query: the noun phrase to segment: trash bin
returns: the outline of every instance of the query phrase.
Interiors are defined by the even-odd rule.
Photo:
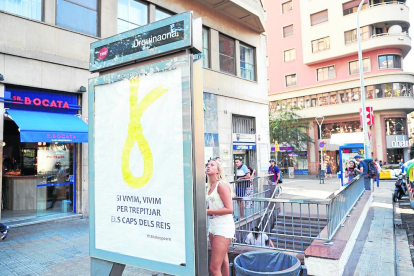
[[[241,254],[234,259],[234,265],[236,273],[236,276],[262,276],[266,275],[291,276],[299,276],[302,268],[300,260],[296,257],[285,253],[277,252],[270,252],[257,251]]]

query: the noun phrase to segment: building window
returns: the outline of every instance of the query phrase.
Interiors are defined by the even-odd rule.
[[[282,3],[282,14],[285,14],[291,11],[292,11],[293,7],[292,5],[292,1],[288,1],[284,3]]]
[[[235,64],[235,40],[220,34],[219,37],[219,49],[220,67],[220,71],[234,75],[236,75]]]
[[[330,79],[334,79],[336,76],[335,70],[335,66],[329,66],[325,67],[317,69],[317,81],[322,81]]]
[[[311,22],[311,26],[312,26],[323,23],[328,21],[328,10],[326,10],[316,13],[310,15]]]
[[[173,15],[173,13],[160,9],[157,6],[155,14],[155,21],[158,21],[169,17]]]
[[[346,31],[345,34],[345,44],[349,44],[357,42],[357,31],[355,28],[354,30]],[[365,26],[360,28],[360,34],[361,40],[365,40],[370,38],[370,30],[369,26]]]
[[[356,0],[352,1],[342,4],[343,6],[343,14],[344,16],[349,14],[356,13],[358,9],[358,7],[361,1],[359,0]],[[366,9],[369,7],[367,1],[368,0],[366,0],[361,9],[362,10]]]
[[[350,61],[349,64],[349,74],[351,75],[355,74],[359,74],[359,61],[357,60],[353,61]],[[363,64],[363,72],[367,72],[371,71],[371,69],[370,58],[365,58],[362,60]]]
[[[288,87],[293,86],[297,84],[297,79],[296,74],[292,74],[290,75],[286,75],[285,77],[285,81],[286,87]]]
[[[283,27],[283,36],[284,38],[289,37],[294,35],[294,33],[293,24],[285,27]]]
[[[295,49],[292,49],[284,51],[284,62],[287,62],[292,61],[296,59]]]
[[[402,68],[401,67],[401,56],[397,55],[382,55],[378,57],[379,69]]]
[[[90,0],[86,1],[78,0],[71,0],[70,2],[66,0],[57,0],[56,15],[56,24],[61,27],[69,29],[75,31],[87,34],[94,36],[97,36],[97,0]]]
[[[14,0],[1,0],[0,3],[0,10],[11,13],[15,14],[32,19],[40,21],[41,20],[42,12],[42,0],[22,0],[18,1]]]
[[[203,27],[202,32],[202,37],[203,51],[202,55],[203,65],[204,68],[208,68],[210,67],[209,60],[209,29]]]
[[[254,52],[255,54],[254,48],[241,44],[240,45],[240,61],[241,77],[248,80],[254,81],[255,79],[255,61]]]
[[[324,38],[323,38],[315,40],[312,41],[312,51],[313,53],[325,50],[330,49],[330,37],[326,37]]]
[[[133,0],[118,0],[118,33],[120,33],[148,24],[148,5],[142,2]]]
[[[385,129],[386,135],[405,135],[406,133],[405,128],[406,130],[406,119],[404,118],[387,118],[389,119],[385,119]]]

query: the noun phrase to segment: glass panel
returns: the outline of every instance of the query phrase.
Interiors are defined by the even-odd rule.
[[[370,58],[367,58],[363,59],[363,62],[364,72],[368,72],[371,71],[371,67]]]
[[[87,34],[94,36],[97,36],[97,12],[63,0],[57,0],[57,6],[56,25],[72,30]]]
[[[241,77],[250,80],[254,80],[254,49],[250,47],[242,45],[240,45],[240,59],[241,73]]]
[[[164,19],[169,17],[173,15],[172,14],[168,12],[158,9],[156,9],[156,21]]]
[[[389,55],[388,57],[387,55],[387,68],[394,68],[394,57],[393,55]]]
[[[282,4],[282,13],[284,14],[292,10],[292,1],[288,1],[288,2]]]
[[[0,10],[15,14],[32,19],[40,21],[41,20],[42,10],[42,0],[18,0],[20,1],[12,0],[1,0],[0,3]]]
[[[316,107],[317,106],[317,102],[316,95],[312,95],[311,98],[311,107]]]
[[[345,91],[347,102],[352,102],[353,100],[353,94],[351,89],[349,89],[345,90]]]
[[[329,74],[328,78],[331,79],[335,78],[336,76],[335,72],[335,68],[334,66],[330,66],[328,70],[329,70],[329,71],[328,75]]]
[[[349,72],[351,75],[354,74],[358,74],[359,72],[359,70],[358,61],[353,61],[349,63]]]
[[[310,101],[310,96],[305,96],[305,108],[309,108],[311,106]]]
[[[383,96],[383,89],[382,85],[378,85],[380,84],[376,85],[375,86],[375,98],[382,98]]]
[[[209,30],[205,28],[203,28],[202,38],[203,48],[203,67],[208,68],[209,68]]]
[[[126,20],[124,21],[129,21],[129,11],[128,13],[129,7],[129,0],[118,0],[118,18],[121,19]],[[119,24],[119,19],[118,22]]]
[[[97,0],[71,0],[69,1],[77,4],[81,6],[82,6],[95,10],[97,10]]]
[[[132,23],[140,26],[144,25],[148,23],[148,5],[143,3],[132,0],[129,0],[129,18],[126,20]]]
[[[366,89],[366,99],[374,99],[374,86],[370,85],[372,86],[367,86]]]
[[[360,88],[356,88],[352,89],[353,96],[352,101],[360,101],[361,98],[360,93]]]
[[[59,213],[73,212],[74,201],[73,194],[74,184],[73,179],[74,165],[74,155],[73,153],[74,147],[68,144],[50,144],[50,146],[45,147],[43,146],[38,148],[37,157],[37,173],[38,177],[37,194],[37,216],[41,216]]]
[[[389,84],[382,84],[381,86],[383,94],[383,97],[392,97],[392,84],[388,83]]]
[[[336,104],[338,103],[337,98],[337,92],[331,92],[330,95],[330,103],[331,105]]]
[[[235,57],[234,59],[235,50],[234,52],[235,46],[235,42],[234,40],[229,38],[222,35],[220,35],[219,38],[219,42],[220,64],[220,71],[235,75]]]
[[[304,97],[299,97],[298,100],[298,107],[300,108],[304,108],[305,103],[304,102]]]
[[[293,35],[294,34],[293,25],[289,25],[291,26],[287,26],[283,28],[283,31],[284,37],[288,37]]]
[[[399,83],[393,83],[393,96],[396,97],[400,97],[401,95],[401,84]]]
[[[379,56],[378,60],[379,64],[379,68],[382,69],[387,68],[387,56]]]
[[[406,119],[404,118],[389,118],[385,119],[385,131],[386,135],[402,135],[406,134],[405,128],[406,124]]]

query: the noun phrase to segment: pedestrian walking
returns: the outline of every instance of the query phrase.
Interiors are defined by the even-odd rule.
[[[271,181],[273,185],[275,185],[279,183],[282,183],[281,178],[280,170],[279,169],[276,165],[276,161],[273,159],[269,159],[270,165],[268,169],[268,173],[273,175],[271,176],[270,177]]]
[[[254,227],[252,230],[252,232],[247,235],[245,242],[246,244],[251,245],[262,247],[266,247],[269,246],[274,248],[274,245],[272,241],[266,234],[261,232],[258,227]]]
[[[375,177],[376,177],[377,187],[379,187],[380,177],[380,173],[384,173],[384,171],[382,170],[380,162],[379,163],[378,158],[375,158],[374,163],[375,167],[376,165],[377,173]]]
[[[330,165],[328,162],[326,169],[327,178],[332,179],[332,170]]]
[[[228,250],[231,240],[235,234],[235,226],[233,218],[232,191],[230,184],[226,181],[223,167],[219,161],[215,160],[210,160],[207,167],[206,172],[208,179],[208,192],[206,197],[207,201],[207,215],[209,219],[209,238],[211,246],[211,256],[209,270],[213,276],[229,276],[229,267]]]
[[[347,183],[349,183],[358,173],[356,169],[356,164],[354,160],[349,160],[348,165],[348,167],[345,172],[345,177],[348,177],[348,179]]]
[[[9,230],[10,232],[11,227],[9,226],[3,225],[5,224],[0,223],[0,231],[2,234],[0,238],[1,240],[5,240],[7,238],[8,234]]]
[[[363,160],[362,159],[360,155],[356,155],[355,157],[354,155],[355,160],[359,163],[357,168],[355,169],[364,179],[365,190],[371,190],[370,180],[368,177],[368,164]]]
[[[245,197],[247,189],[250,184],[250,176],[251,178],[250,172],[247,166],[243,163],[241,158],[235,158],[236,172],[236,180],[238,180],[235,185],[236,192],[236,196],[239,197]],[[240,212],[240,219],[244,217],[244,205],[243,201],[238,201],[239,208]]]

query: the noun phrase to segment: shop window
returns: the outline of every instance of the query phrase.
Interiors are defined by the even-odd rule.
[[[155,21],[158,21],[172,16],[173,14],[173,13],[166,11],[157,7],[155,13]]]
[[[330,139],[332,135],[332,134],[343,133],[348,133],[361,132],[361,128],[360,123],[359,121],[352,121],[348,122],[342,122],[326,124],[323,124],[321,128],[322,132],[322,139]]]
[[[292,101],[292,107],[297,107],[298,105],[298,99],[297,98],[293,98]]]
[[[352,90],[352,101],[359,101],[361,100],[360,89],[361,88],[355,88],[353,89]]]
[[[328,21],[328,10],[326,10],[316,13],[310,15],[311,22],[311,26],[312,26],[323,23]]]
[[[42,11],[42,5],[43,1],[41,0],[23,0],[19,1],[13,0],[3,0],[1,1],[0,2],[0,10],[11,13],[16,14],[20,16],[36,20],[41,21]]]
[[[282,14],[285,14],[293,10],[293,8],[292,1],[288,1],[284,3],[282,3]]]
[[[283,36],[284,38],[289,37],[294,35],[294,31],[293,24],[285,27],[283,27]]]
[[[286,87],[293,86],[297,84],[297,79],[296,74],[293,74],[285,76],[285,81]]]
[[[296,60],[296,56],[295,49],[291,49],[284,51],[284,62],[287,62],[291,61]]]
[[[345,89],[346,98],[346,102],[352,102],[353,100],[353,94],[352,89],[347,89],[346,91]]]
[[[235,40],[220,34],[219,37],[219,49],[220,67],[220,71],[223,72],[233,75],[236,75],[235,64]]]
[[[209,29],[203,27],[202,31],[202,35],[203,53],[202,59],[203,61],[203,66],[204,68],[208,68],[210,67],[209,50],[209,46],[210,42],[209,37]]]
[[[148,24],[148,5],[147,3],[135,0],[118,0],[118,22],[117,20],[118,28],[118,33],[120,33]]]
[[[94,36],[97,36],[97,24],[98,20],[97,13],[97,0],[89,0],[85,1],[77,0],[65,1],[67,0],[57,0],[56,9],[56,24],[61,27]]]
[[[335,66],[328,66],[326,67],[325,67],[317,69],[317,81],[322,81],[326,80],[333,79],[336,77]]]
[[[374,99],[374,90],[375,90],[374,86],[370,85],[372,86],[367,86],[365,91],[366,93],[366,99]]]
[[[298,100],[298,107],[300,108],[304,108],[304,97],[299,97]]]
[[[397,55],[383,55],[378,57],[379,69],[385,69],[402,68],[401,60],[401,56]]]
[[[311,98],[311,107],[316,107],[317,105],[317,100],[316,95],[312,95]]]
[[[330,37],[325,37],[320,39],[314,40],[312,42],[312,52],[314,53],[325,50],[330,49]]]
[[[310,96],[305,96],[305,98],[304,105],[305,103],[304,107],[307,108],[311,107],[310,100]]]
[[[391,97],[393,96],[392,89],[392,84],[390,83],[386,83],[388,84],[383,84],[381,85],[383,96],[384,97]]]
[[[330,105],[338,104],[337,93],[338,92],[331,92],[330,95],[329,101]]]
[[[241,77],[248,80],[254,81],[255,79],[255,52],[254,48],[246,45],[240,44],[240,63]]]
[[[406,119],[404,118],[389,118],[385,119],[385,131],[386,135],[405,135],[406,133]]]
[[[349,74],[351,75],[355,74],[359,74],[359,62],[358,60],[354,60],[349,62]],[[363,62],[363,67],[364,71],[362,72],[369,72],[371,71],[370,58],[365,58],[361,61]]]
[[[357,42],[357,33],[356,29],[352,29],[354,30],[346,31],[345,34],[345,44],[349,44]],[[369,26],[365,26],[360,28],[360,34],[361,40],[365,40],[370,38],[370,30]]]
[[[318,100],[319,106],[323,106],[328,105],[328,95],[330,94],[325,93],[323,94],[319,94],[318,96]]]

